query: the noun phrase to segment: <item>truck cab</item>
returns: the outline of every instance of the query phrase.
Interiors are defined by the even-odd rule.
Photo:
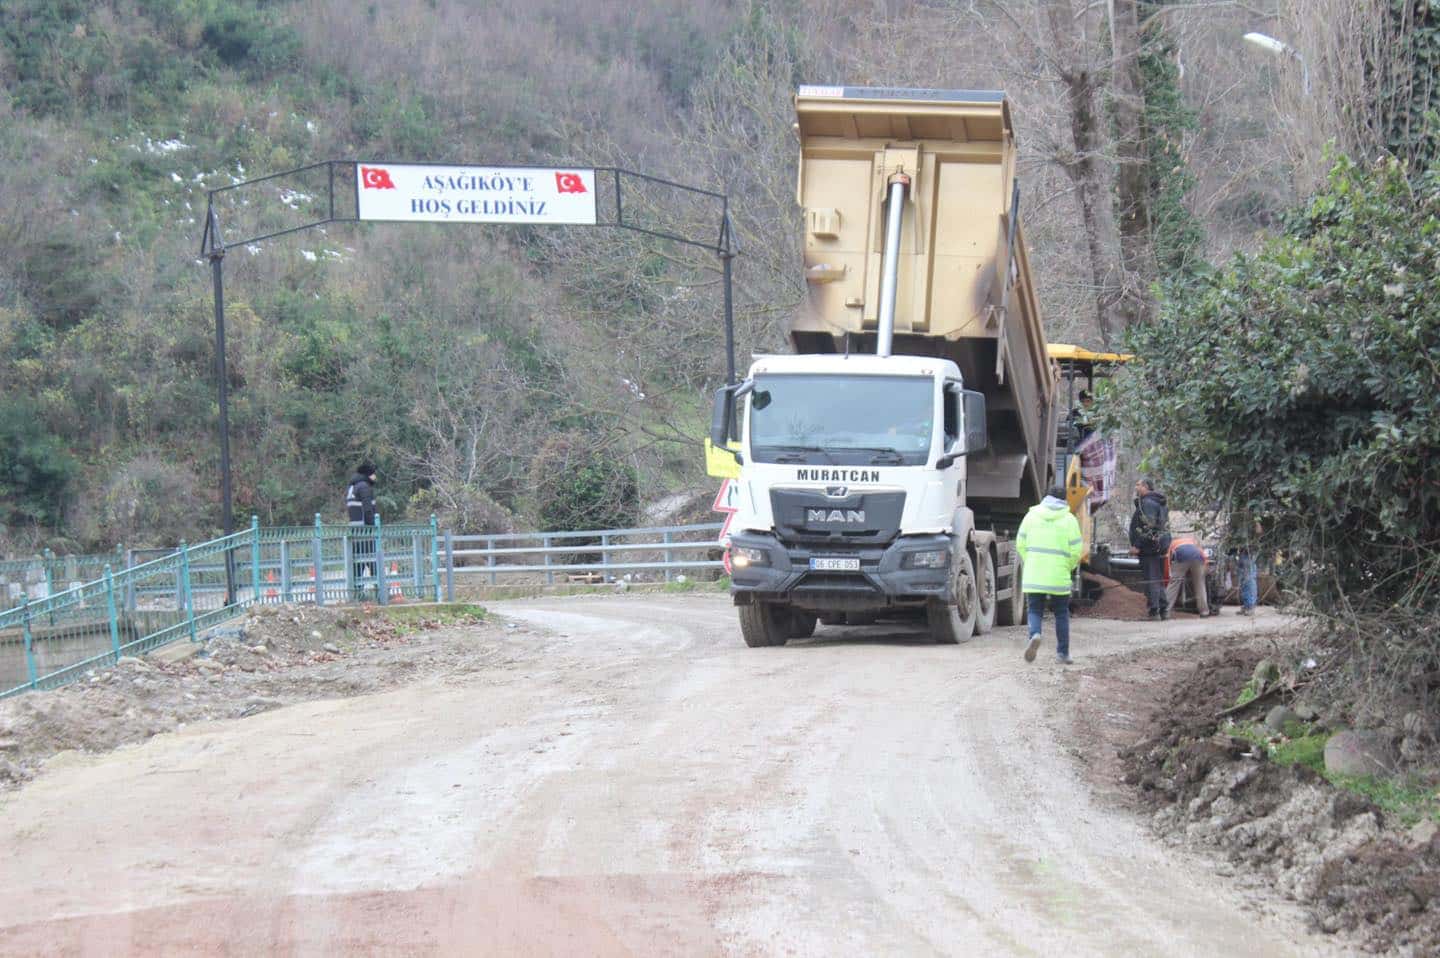
[[[974,561],[964,553],[975,530],[972,512],[965,506],[966,457],[987,447],[984,396],[965,389],[959,368],[951,361],[923,356],[764,356],[751,367],[746,381],[718,396],[716,440],[730,439],[744,465],[730,536],[733,595],[740,606],[755,606],[752,618],[766,610],[778,622],[761,624],[764,630],[798,634],[813,630],[815,620],[882,614],[924,614],[932,603],[954,607],[958,593],[964,602],[960,623],[972,631],[977,602]],[[733,436],[727,436],[727,415],[735,416]]]

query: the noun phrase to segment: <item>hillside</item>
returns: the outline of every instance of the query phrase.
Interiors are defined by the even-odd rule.
[[[902,3],[863,8],[839,2],[502,1],[481,11],[451,0],[378,0],[362,7],[337,1],[108,0],[100,3],[0,0],[0,551],[204,538],[219,526],[210,274],[197,255],[207,190],[325,158],[369,157],[466,162],[615,164],[729,192],[744,252],[737,268],[739,354],[781,347],[784,316],[799,298],[789,94],[802,81],[1007,88],[1016,99],[1032,240],[1052,336],[1096,341],[1093,297],[1053,79],[1036,76],[1029,24],[1043,7]],[[383,515],[439,513],[469,530],[532,523],[550,463],[620,462],[609,481],[638,486],[641,500],[701,481],[698,445],[706,389],[724,374],[718,279],[713,258],[610,231],[382,225],[333,227],[231,251],[226,264],[236,512],[279,524],[337,513],[343,481],[360,456],[379,462]],[[1173,27],[1186,40],[1184,98],[1192,107],[1179,158],[1205,160],[1180,201],[1203,225],[1201,255],[1214,259],[1247,242],[1292,199],[1291,171],[1264,136],[1273,70],[1261,63],[1221,92],[1210,69],[1248,63],[1234,42],[1240,15],[1198,11]],[[279,185],[256,197],[255,223],[289,215],[307,200],[304,183]],[[660,202],[653,215],[686,215]]]

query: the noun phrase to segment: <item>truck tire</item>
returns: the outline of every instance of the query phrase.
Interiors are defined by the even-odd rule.
[[[928,629],[933,640],[939,644],[955,644],[968,641],[974,633],[979,612],[979,605],[974,566],[968,552],[962,551],[958,555],[955,573],[955,600],[953,604],[932,598],[927,604],[927,617]]]
[[[788,629],[791,617],[790,610],[784,607],[758,602],[754,602],[739,607],[739,618],[742,636],[747,646],[756,647],[783,646],[789,638]]]
[[[814,613],[792,612],[788,619],[786,631],[787,638],[807,638],[814,635],[817,625],[818,618]]]
[[[977,553],[976,576],[978,607],[975,629],[975,635],[984,635],[991,632],[995,624],[997,612],[995,561],[989,548],[981,547]]]
[[[1009,585],[1011,592],[1010,597],[997,601],[996,624],[1003,626],[1012,626],[1025,624],[1027,612],[1024,596],[1021,591],[1022,577],[1022,564],[1018,554],[1014,560],[1015,564],[1012,579]]]

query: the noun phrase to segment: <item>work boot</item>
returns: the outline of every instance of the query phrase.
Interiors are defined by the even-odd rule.
[[[1024,652],[1024,660],[1029,663],[1035,660],[1041,641],[1041,635],[1038,633],[1033,633],[1030,637]]]
[[[1057,653],[1056,658],[1057,663],[1061,665],[1069,665],[1073,664],[1073,659],[1067,654]]]

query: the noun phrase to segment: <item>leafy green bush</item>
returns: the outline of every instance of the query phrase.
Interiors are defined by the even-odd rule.
[[[638,519],[638,477],[634,467],[618,459],[613,452],[598,449],[586,443],[581,435],[557,435],[544,444],[531,464],[531,478],[539,527],[542,531],[561,531],[632,527]]]
[[[1241,257],[1183,300],[1168,302],[1157,324],[1135,331],[1130,342],[1140,360],[1120,390],[1122,410],[1155,450],[1151,459],[1183,504],[1201,505],[1223,495],[1236,507],[1259,517],[1271,542],[1304,557],[1310,592],[1323,607],[1362,593],[1390,603],[1411,593],[1418,565],[1432,560],[1440,543],[1440,489],[1432,468],[1440,453],[1440,398],[1436,366],[1440,337],[1440,176],[1429,174],[1412,184],[1399,164],[1386,163],[1366,171],[1343,159],[1335,167],[1326,190],[1296,219],[1290,234],[1272,242],[1256,257]],[[1163,412],[1151,398],[1164,396]]]
[[[263,76],[293,64],[300,52],[300,40],[291,28],[276,23],[271,15],[252,4],[234,4],[215,12],[206,20],[201,36],[203,42],[228,66],[247,69],[252,75]]]
[[[1217,499],[1261,521],[1266,551],[1279,556],[1284,584],[1306,595],[1315,612],[1335,618],[1378,670],[1401,682],[1440,667],[1440,635],[1432,627],[1440,610],[1440,406],[1440,173],[1417,176],[1393,160],[1365,169],[1343,158],[1334,166],[1326,188],[1294,217],[1287,234],[1198,282],[1183,298],[1170,299],[1153,325],[1132,330],[1129,346],[1139,358],[1109,404],[1150,449],[1148,464],[1167,481],[1174,505],[1201,509]]]
[[[59,521],[70,483],[77,471],[77,464],[60,438],[52,433],[41,415],[40,405],[27,397],[13,395],[0,398],[0,525],[55,524]]]

